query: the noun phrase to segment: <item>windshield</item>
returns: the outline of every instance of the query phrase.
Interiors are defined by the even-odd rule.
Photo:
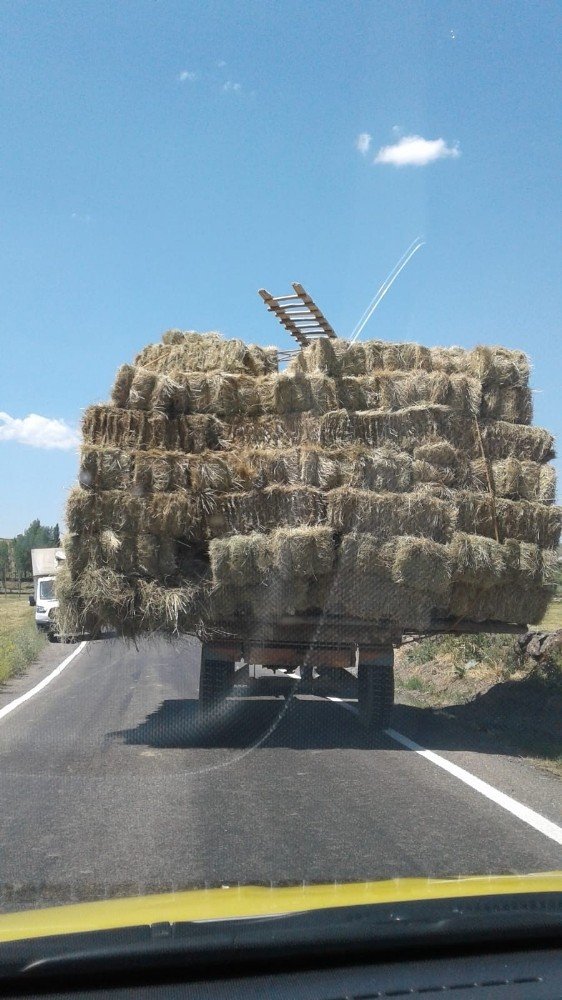
[[[182,2],[61,0],[54,4],[2,4],[2,90],[9,137],[1,168],[4,373],[0,419],[0,775],[2,809],[0,905],[6,913],[66,904],[200,890],[295,887],[552,873],[562,867],[562,564],[557,447],[560,432],[560,121],[559,4],[411,2]],[[35,597],[58,604],[37,615],[29,607],[38,566],[52,575]]]
[[[54,589],[54,580],[42,580],[39,584],[39,595],[40,599],[45,600],[53,600],[55,596]]]

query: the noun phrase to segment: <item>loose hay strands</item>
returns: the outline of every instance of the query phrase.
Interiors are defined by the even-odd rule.
[[[172,635],[196,631],[201,621],[202,605],[205,594],[204,588],[187,583],[180,587],[163,587],[153,581],[138,580],[135,588],[137,613],[143,631],[150,632],[162,631]]]

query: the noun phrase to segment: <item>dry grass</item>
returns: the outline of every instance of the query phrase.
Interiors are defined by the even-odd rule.
[[[29,605],[28,599],[24,597],[0,595],[0,683],[5,682],[9,677],[20,673],[35,660],[40,651],[46,643],[45,637],[37,630],[34,620],[33,610]]]
[[[523,756],[562,777],[562,744],[560,734],[560,716],[562,712],[562,663],[537,666],[531,658],[520,656],[514,636],[477,634],[468,636],[437,636],[426,638],[403,647],[396,656],[396,700],[425,710],[452,722],[455,733],[462,732],[467,739],[472,731],[476,748],[483,739],[492,741],[495,753],[503,747],[505,752]]]
[[[556,598],[550,602],[544,615],[538,622],[532,624],[536,627],[543,631],[554,631],[562,629],[562,599]]]

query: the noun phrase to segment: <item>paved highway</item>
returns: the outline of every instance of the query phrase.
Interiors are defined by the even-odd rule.
[[[199,666],[199,645],[187,639],[171,644],[155,638],[136,647],[113,639],[90,643],[42,691],[2,716],[2,708],[30,689],[72,650],[69,646],[52,646],[28,675],[13,682],[0,698],[0,801],[2,805],[0,901],[7,908],[149,891],[250,882],[277,883],[543,871],[562,867],[562,846],[428,759],[385,735],[374,749],[366,745],[355,716],[339,704],[317,699],[260,701],[233,706],[231,722],[214,736],[201,730],[196,719]],[[537,812],[549,823],[561,823],[562,785],[555,777],[500,753],[476,733],[465,732],[431,713],[398,705],[392,727]]]

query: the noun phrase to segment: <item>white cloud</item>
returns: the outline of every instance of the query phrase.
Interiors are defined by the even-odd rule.
[[[368,152],[371,145],[372,140],[372,136],[366,132],[362,132],[357,136],[355,144],[356,148],[360,153],[364,155]]]
[[[73,212],[71,214],[71,219],[76,222],[88,224],[92,221],[92,215]]]
[[[218,68],[222,68],[226,67],[227,63],[223,60],[219,60],[216,64]]]
[[[178,75],[178,81],[182,83],[189,81],[191,82],[197,79],[197,75],[195,72],[186,70],[182,70]]]
[[[48,418],[35,414],[30,414],[22,419],[15,418],[4,412],[0,412],[0,441],[11,441],[37,448],[70,450],[76,448],[80,441],[80,437],[77,431],[62,420]]]
[[[457,144],[449,146],[444,139],[428,140],[416,135],[403,136],[396,144],[380,148],[374,161],[378,164],[390,164],[398,167],[411,165],[416,166],[424,166],[441,158],[456,158],[460,156],[460,151]]]
[[[222,87],[223,91],[231,91],[238,92],[242,90],[242,86],[241,83],[228,80],[224,83]]]

